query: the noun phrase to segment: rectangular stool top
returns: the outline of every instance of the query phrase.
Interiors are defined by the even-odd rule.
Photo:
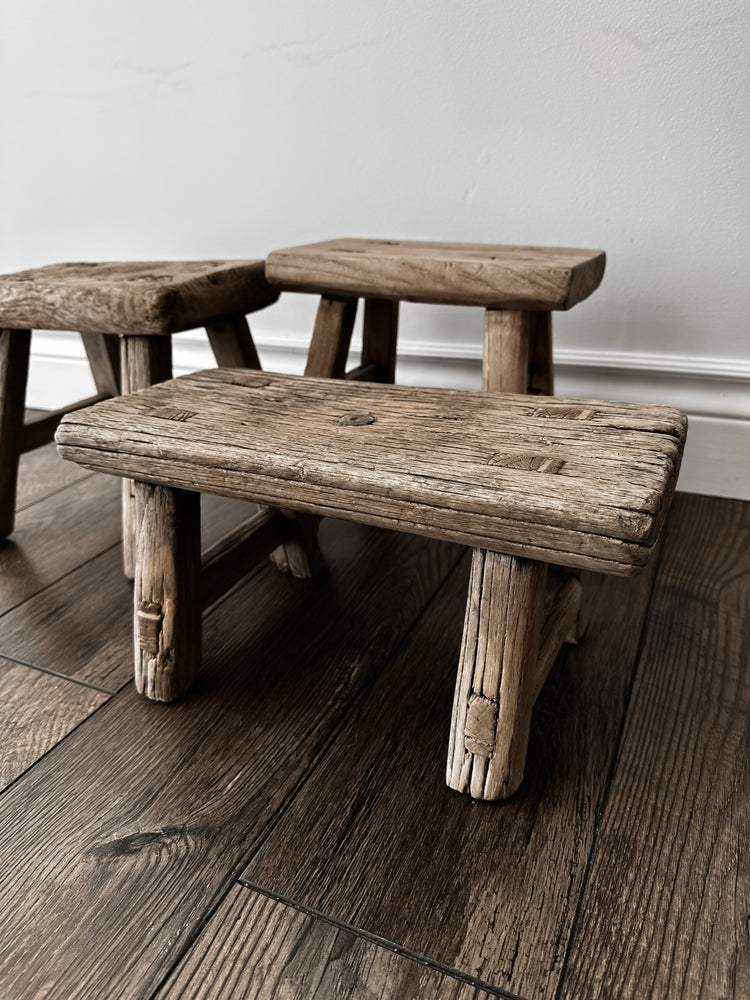
[[[605,254],[598,250],[480,244],[343,238],[271,252],[267,260],[266,272],[269,282],[283,289],[332,295],[374,297],[440,304],[472,305],[499,309],[566,310],[590,295],[600,284],[605,268]]]
[[[686,417],[669,407],[349,382],[223,369],[192,374],[66,415],[56,435],[62,456],[94,470],[191,490],[233,496],[274,506],[361,521],[563,565],[626,574],[645,564],[657,537],[677,476],[686,430]]]
[[[0,326],[4,329],[36,329],[135,335],[165,335],[206,325],[211,321],[249,313],[276,301],[280,293],[266,283],[263,260],[212,260],[203,261],[63,263],[0,276]]]

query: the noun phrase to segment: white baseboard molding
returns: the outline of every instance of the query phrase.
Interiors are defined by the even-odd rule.
[[[750,361],[701,357],[562,350],[555,353],[556,393],[563,396],[664,403],[680,408],[689,414],[689,435],[678,490],[750,500]],[[54,409],[95,392],[79,339],[76,334],[40,332],[34,335],[27,406]],[[479,389],[481,376],[481,345],[463,345],[459,348],[443,343],[408,341],[400,344],[397,381],[407,384]],[[301,373],[310,336],[300,334],[283,338],[256,338],[265,369]],[[174,338],[175,375],[215,366],[204,333],[190,332]],[[353,344],[351,364],[357,363],[357,342]]]

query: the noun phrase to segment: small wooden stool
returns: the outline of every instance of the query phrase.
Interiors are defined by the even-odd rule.
[[[512,795],[522,779],[533,703],[563,642],[578,640],[580,583],[574,574],[560,577],[546,603],[544,599],[547,564],[626,575],[645,565],[654,548],[676,480],[686,431],[684,415],[666,407],[408,387],[218,369],[191,375],[67,415],[56,433],[61,454],[87,468],[135,479],[139,526],[135,598],[135,668],[137,689],[158,700],[176,699],[190,684],[201,655],[201,610],[285,539],[289,519],[265,507],[229,545],[221,543],[205,556],[201,570],[198,490],[312,515],[329,515],[476,546],[453,711],[447,774],[449,786],[484,800]]]
[[[245,315],[273,303],[280,294],[265,281],[263,260],[99,263],[66,263],[0,276],[0,539],[13,531],[19,456],[51,440],[63,414],[108,397],[144,388],[172,377],[171,334],[205,326],[218,366],[261,368]],[[98,394],[23,424],[31,335],[33,329],[77,331],[81,334]],[[123,545],[125,572],[134,576],[132,485],[124,484]]]

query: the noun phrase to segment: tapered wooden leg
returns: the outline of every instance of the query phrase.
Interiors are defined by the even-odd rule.
[[[172,353],[170,337],[124,336],[121,339],[121,361],[122,389],[124,394],[135,392],[171,378],[172,374]],[[123,567],[126,577],[133,579],[135,572],[135,548],[136,526],[134,490],[133,480],[124,479],[123,483],[122,524]]]
[[[540,631],[547,573],[545,564],[479,549],[473,551],[472,569],[453,712],[447,774],[448,786],[477,798],[489,800],[508,797],[516,790],[523,777],[532,708],[540,685]],[[540,363],[550,347],[544,331],[549,329],[532,311],[486,310],[482,385],[483,391],[528,393],[532,382],[535,350],[538,345]],[[549,670],[548,647],[558,640],[556,629],[554,640],[546,643],[544,663]],[[551,387],[551,364],[547,353],[547,379]]]
[[[172,701],[188,689],[199,665],[201,650],[200,546],[200,494],[137,482],[135,488],[138,528],[136,559],[134,634],[135,644],[135,678],[137,690],[153,700]]]
[[[218,366],[228,368],[239,368],[260,369],[261,365],[250,329],[245,316],[240,315],[219,323],[215,323],[206,327],[206,332]]]
[[[343,378],[357,309],[357,300],[350,298],[335,298],[322,296],[319,305],[304,375],[328,378]]]
[[[379,299],[366,299],[363,324],[363,339],[361,365],[365,366],[373,364],[376,366],[374,381],[389,383],[395,382],[399,305],[398,301]]]
[[[98,393],[105,396],[118,396],[121,391],[120,362],[120,350],[119,339],[116,335],[98,334],[81,334],[81,336]]]
[[[545,564],[481,550],[474,550],[458,676],[454,701],[447,773],[448,786],[478,799],[491,800],[508,797],[517,789],[523,777],[531,715],[536,693],[541,618],[546,572]]]
[[[8,536],[14,528],[19,458],[21,453],[24,422],[24,408],[30,349],[31,335],[30,330],[1,330],[0,335],[0,539]]]

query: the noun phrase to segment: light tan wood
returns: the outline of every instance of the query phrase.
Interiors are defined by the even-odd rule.
[[[459,390],[413,388],[217,369],[187,376],[133,396],[108,401],[66,417],[57,432],[62,454],[92,469],[319,514],[328,514],[400,529],[564,565],[627,574],[649,559],[676,479],[685,431],[685,417],[668,407],[476,393]]]
[[[122,390],[122,383],[120,375],[120,348],[117,337],[112,335],[91,333],[83,333],[81,336],[97,391],[102,397],[119,395]]]
[[[121,341],[121,371],[123,393],[133,393],[169,379],[172,374],[172,346],[170,338],[156,338],[145,336],[122,336]],[[123,571],[130,580],[135,577],[135,549],[136,539],[135,488],[132,480],[126,479],[122,488]]]
[[[31,333],[29,329],[1,329],[0,334],[0,538],[7,537],[14,529],[17,482],[24,421],[24,406],[30,349]]]
[[[92,406],[110,396],[98,394],[53,411],[46,412],[27,421],[21,432],[20,447],[21,452],[25,453],[53,441],[57,427],[65,414],[80,409]]]
[[[508,797],[516,791],[523,777],[532,708],[536,694],[536,673],[546,566],[541,563],[479,550],[473,554],[472,569],[454,702],[446,778],[449,787],[478,799],[491,800]]]
[[[134,600],[135,678],[137,690],[153,700],[172,701],[181,695],[191,684],[201,656],[200,551],[200,499],[199,494],[136,482],[136,497],[138,528]]]
[[[374,381],[390,383],[395,382],[395,373],[397,350],[399,303],[393,300],[369,298],[365,300],[362,340],[362,350],[361,359],[362,365],[376,364],[377,370]]]
[[[319,304],[304,375],[328,378],[344,378],[346,362],[357,309],[357,299],[344,299],[322,296]]]
[[[84,334],[166,335],[183,330],[209,325],[212,321],[248,313],[268,305],[278,299],[278,292],[270,287],[265,279],[263,261],[256,260],[196,261],[81,263],[66,263],[0,276],[0,324],[9,327],[56,330],[76,330]]]
[[[289,290],[449,304],[474,305],[497,309],[568,309],[591,294],[599,285],[605,268],[605,253],[595,250],[479,244],[343,238],[275,251],[268,256],[266,273],[271,284]]]
[[[278,512],[264,507],[232,532],[218,541],[202,555],[200,587],[202,608],[207,608],[249,572],[259,562],[284,543],[290,534],[289,521]]]
[[[209,325],[206,329],[210,345],[219,366],[228,368],[243,367],[251,369],[261,369],[261,364],[248,323],[244,315],[237,315],[222,322]]]
[[[496,392],[526,393],[528,389],[532,338],[536,325],[533,313],[526,311],[500,310],[487,310],[485,314],[482,383],[483,392]]]

